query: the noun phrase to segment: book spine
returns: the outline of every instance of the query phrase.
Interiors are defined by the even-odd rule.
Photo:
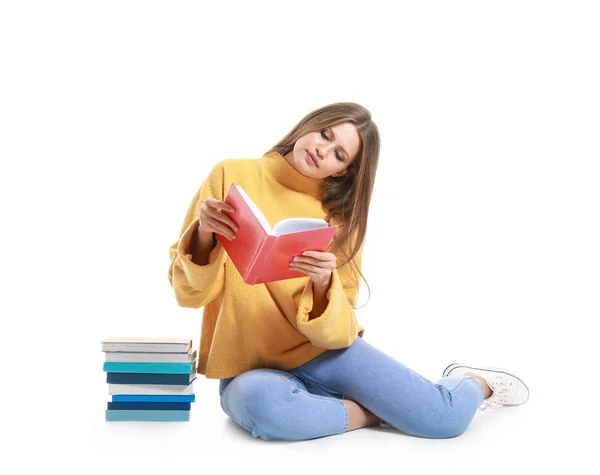
[[[183,385],[188,386],[196,377],[196,372],[189,375],[183,374],[163,374],[141,373],[126,373],[106,372],[107,378],[106,382],[110,384],[139,384],[162,385]]]
[[[262,270],[277,241],[277,236],[267,235],[264,239],[259,249],[254,258],[244,281],[248,284],[254,285],[261,275]]]
[[[196,358],[196,350],[192,353],[181,354],[175,353],[136,353],[114,352],[105,352],[105,362],[131,362],[170,363],[193,363]]]
[[[268,235],[263,238],[263,239],[258,249],[254,255],[248,268],[246,273],[243,277],[245,283],[252,284],[253,276],[255,272],[255,266],[259,266],[259,257],[265,244],[267,241]]]
[[[112,410],[191,410],[191,402],[107,402],[107,409]]]
[[[156,410],[110,410],[106,409],[106,421],[189,421],[190,417],[190,411],[172,410],[168,411]]]
[[[193,384],[189,384],[184,386],[180,385],[164,385],[148,383],[144,384],[119,384],[111,383],[109,386],[109,395],[115,396],[120,395],[138,396],[143,395],[190,395],[194,394]]]
[[[191,345],[186,346],[186,347],[170,345],[158,345],[148,344],[130,343],[132,344],[124,343],[125,344],[118,343],[110,344],[103,344],[102,352],[135,353],[158,353],[183,354],[187,353],[191,347]]]
[[[195,395],[162,395],[140,394],[123,394],[121,395],[112,395],[112,402],[188,402],[190,403],[195,402]]]
[[[189,374],[192,370],[194,366],[190,363],[161,363],[139,362],[105,362],[102,369],[106,372],[127,373],[148,373],[171,374]]]

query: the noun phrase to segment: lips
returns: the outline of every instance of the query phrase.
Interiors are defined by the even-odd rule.
[[[316,167],[318,167],[318,162],[316,158],[312,153],[307,151],[308,154],[311,159]]]

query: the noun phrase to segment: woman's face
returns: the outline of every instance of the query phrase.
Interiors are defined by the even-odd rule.
[[[350,123],[342,123],[335,126],[306,134],[297,140],[292,151],[285,156],[286,160],[291,164],[301,173],[309,177],[321,179],[331,176],[340,176],[346,173],[346,169],[355,158],[360,147],[360,139],[355,126]]]

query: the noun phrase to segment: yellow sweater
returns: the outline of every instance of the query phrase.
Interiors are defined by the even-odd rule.
[[[229,378],[255,368],[290,369],[310,361],[328,349],[344,348],[352,344],[358,335],[362,337],[364,330],[357,322],[354,310],[360,280],[353,276],[352,265],[361,269],[362,246],[352,262],[333,272],[326,310],[319,316],[309,321],[309,315],[313,306],[313,291],[310,276],[269,283],[252,285],[245,284],[220,243],[210,252],[208,265],[202,266],[193,263],[189,252],[191,240],[198,226],[200,209],[204,201],[210,197],[223,200],[232,181],[242,186],[266,217],[271,226],[282,219],[293,217],[311,217],[325,219],[326,213],[319,198],[318,188],[320,180],[307,177],[300,173],[276,151],[257,159],[226,159],[215,165],[192,200],[180,232],[180,237],[169,249],[170,256],[169,279],[180,307],[204,308],[199,349],[198,372],[209,378]],[[340,252],[337,261],[338,267],[346,260]]]

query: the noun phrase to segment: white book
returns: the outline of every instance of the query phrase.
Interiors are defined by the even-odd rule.
[[[191,348],[188,353],[140,353],[118,352],[105,352],[105,362],[161,362],[184,363],[193,363],[196,359],[197,353],[196,349]]]
[[[143,337],[111,337],[102,341],[102,351],[107,352],[135,352],[146,353],[150,352],[179,353],[187,353],[192,346],[192,340],[187,338]]]
[[[119,395],[123,394],[136,395],[189,395],[194,394],[193,383],[188,384],[190,385],[155,385],[133,384],[109,384],[109,395]]]

